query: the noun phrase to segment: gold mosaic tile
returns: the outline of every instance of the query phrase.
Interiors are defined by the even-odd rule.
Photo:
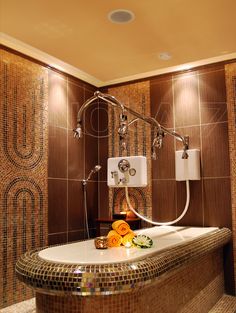
[[[153,282],[164,274],[188,263],[222,246],[229,241],[231,234],[230,230],[224,228],[185,243],[179,244],[171,248],[156,253],[151,257],[131,262],[96,265],[65,264],[59,263],[55,263],[43,260],[38,255],[39,250],[28,252],[21,256],[16,265],[16,270],[18,278],[23,282],[39,291],[50,293],[59,294],[58,295],[67,293],[85,296],[94,295],[102,295],[126,293],[141,288]]]
[[[21,284],[15,277],[15,264],[20,255],[26,251],[47,244],[47,137],[47,72],[45,68],[4,50],[0,49],[1,95],[0,115],[1,119],[0,128],[0,157],[1,161],[0,182],[1,215],[0,220],[0,251],[1,259],[0,263],[2,283],[0,285],[0,308],[33,297],[32,291]]]
[[[119,137],[117,132],[119,125],[119,116],[120,112],[115,108],[109,107],[108,111],[109,113],[109,151],[109,157],[139,155],[147,156],[148,166],[148,181],[151,182],[151,129],[149,125],[142,121],[138,121],[131,125],[129,128],[127,140],[127,151],[122,151],[120,146]],[[150,116],[150,82],[146,81],[117,87],[112,87],[108,89],[108,92],[115,97],[122,103],[128,107],[143,115]],[[136,209],[142,214],[151,217],[152,213],[152,186],[150,182],[146,188],[133,188],[131,194],[131,198],[136,204]],[[109,201],[110,213],[112,210],[117,213],[124,209],[123,206],[127,207],[123,189],[118,191],[113,188],[109,188]],[[127,112],[128,122],[135,118],[134,116]]]
[[[225,295],[223,295],[219,301],[216,304],[209,312],[210,313],[235,313],[236,311],[236,297]]]
[[[236,277],[236,63],[226,64],[225,69],[226,80],[227,98],[228,122],[229,145],[230,159],[231,183],[231,191],[232,213],[232,218],[233,240],[234,262],[234,277]],[[236,287],[236,280],[235,282],[235,289]]]
[[[109,313],[175,313],[179,312],[204,313],[208,313],[209,308],[218,301],[222,294],[224,281],[223,274],[222,253],[221,248],[217,250],[207,254],[163,275],[157,280],[146,286],[136,289],[132,292],[113,295],[105,295],[84,297],[73,295],[58,296],[46,294],[36,293],[36,297],[37,313]],[[184,307],[188,308],[187,312]],[[197,301],[193,301],[196,297]]]

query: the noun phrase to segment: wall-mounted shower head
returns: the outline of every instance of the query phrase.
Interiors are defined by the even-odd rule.
[[[120,124],[118,130],[119,137],[120,139],[121,147],[123,151],[127,149],[126,142],[126,138],[128,134],[128,124],[127,115],[123,114],[120,114]]]
[[[82,139],[82,127],[80,123],[79,124],[78,122],[77,127],[76,129],[73,129],[74,133],[74,138],[80,139],[81,137]]]
[[[85,178],[83,181],[85,183],[87,183],[87,181],[89,181],[94,173],[98,172],[101,168],[101,165],[97,165],[93,168],[92,168],[86,180]]]

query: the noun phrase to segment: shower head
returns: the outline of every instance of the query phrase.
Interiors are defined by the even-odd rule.
[[[95,168],[92,168],[87,178],[87,179],[84,180],[86,183],[89,179],[90,181],[90,179],[94,173],[98,172],[101,168],[101,165],[97,165],[95,166],[93,167]]]
[[[101,169],[101,165],[96,165],[92,170],[94,173],[99,171]]]

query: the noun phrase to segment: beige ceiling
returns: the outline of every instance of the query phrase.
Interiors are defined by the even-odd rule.
[[[1,31],[23,42],[43,51],[93,76],[102,81],[108,81],[128,76],[199,60],[236,52],[236,0],[130,0],[70,0],[66,1],[56,0],[1,0]],[[132,10],[136,17],[134,21],[124,25],[110,23],[106,16],[110,10],[125,9]],[[168,61],[163,61],[158,58],[159,53],[165,51],[171,53],[173,57]]]

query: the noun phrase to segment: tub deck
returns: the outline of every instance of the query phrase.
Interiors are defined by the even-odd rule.
[[[172,247],[178,244],[185,243],[198,237],[220,230],[216,227],[191,227],[163,226],[159,227],[154,227],[135,231],[136,234],[143,234],[148,236],[153,239],[153,247],[148,249],[129,248],[119,247],[110,248],[105,250],[97,250],[94,245],[94,240],[87,240],[82,242],[78,242],[55,247],[50,247],[39,252],[39,257],[47,261],[66,264],[81,264],[85,265],[102,264],[122,263],[139,260],[160,253],[164,250]]]

